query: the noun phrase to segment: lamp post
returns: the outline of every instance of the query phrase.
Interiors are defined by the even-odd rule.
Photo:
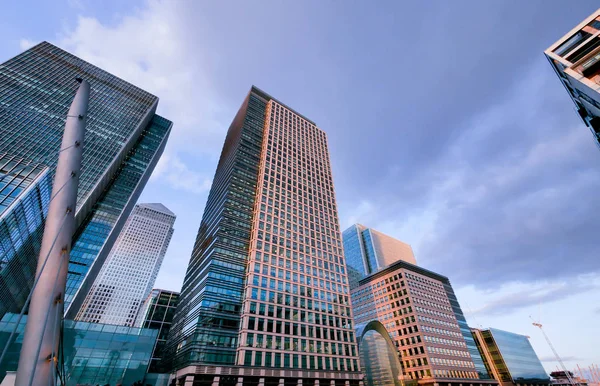
[[[60,328],[64,310],[64,297],[72,239],[75,228],[75,214],[85,128],[90,90],[89,82],[79,79],[80,85],[71,105],[67,116],[53,184],[52,195],[45,224],[36,275],[39,279],[33,291],[17,370],[15,386],[43,386],[55,384]]]

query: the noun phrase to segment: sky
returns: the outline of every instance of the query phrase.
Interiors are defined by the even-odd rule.
[[[139,202],[161,202],[178,215],[174,234],[155,287],[180,290],[226,131],[249,89],[254,84],[316,122],[328,135],[341,227],[358,222],[412,244],[419,265],[449,277],[471,327],[493,327],[527,335],[548,372],[558,366],[541,332],[531,324],[539,320],[567,366],[600,364],[600,300],[599,219],[600,153],[542,52],[597,8],[598,1],[565,2],[552,0],[455,1],[360,1],[356,0],[300,1],[117,1],[57,0],[5,3],[0,31],[0,62],[44,39],[160,97],[158,113],[175,122],[168,145]]]

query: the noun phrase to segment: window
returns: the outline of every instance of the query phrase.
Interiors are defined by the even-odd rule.
[[[574,35],[566,41],[559,46],[554,52],[560,56],[565,57],[567,53],[578,45],[590,36],[590,34],[584,31],[580,31]]]

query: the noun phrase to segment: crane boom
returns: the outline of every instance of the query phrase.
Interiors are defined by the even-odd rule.
[[[540,329],[544,337],[551,349],[554,354],[555,357],[560,365],[566,376],[569,382],[572,386],[579,386],[579,383],[574,380],[570,373],[567,369],[562,360],[555,349],[542,327],[542,324],[534,322],[532,324]]]

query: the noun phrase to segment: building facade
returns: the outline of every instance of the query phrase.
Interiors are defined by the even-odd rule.
[[[65,380],[65,386],[91,385],[130,385],[143,380],[150,360],[151,354],[157,338],[158,330],[91,323],[80,322],[64,319],[62,346],[62,354],[64,358],[64,366],[58,366],[60,378]],[[17,333],[8,349],[6,357],[0,365],[0,383],[4,377],[7,371],[16,371],[27,317],[26,315],[20,322],[17,328]],[[0,347],[4,348],[19,319],[17,314],[7,313],[0,321]]]
[[[415,381],[404,377],[399,359],[398,351],[388,332],[380,321],[374,320],[367,323],[363,323],[356,326],[357,342],[358,342],[361,367],[364,375],[364,382],[365,386],[401,386],[416,385]]]
[[[91,88],[76,213],[77,228],[71,250],[64,312],[71,317],[75,316],[139,195],[163,151],[172,126],[171,122],[155,114],[158,98],[46,42],[43,42],[0,65],[0,152],[47,166],[53,177],[61,144],[61,138],[67,112],[78,85],[75,78],[83,78],[89,81]],[[12,300],[10,312],[19,312],[22,307],[22,296]],[[29,292],[33,282],[33,272],[21,283]],[[29,250],[27,258],[37,262],[39,251]],[[9,289],[1,297],[11,297]]]
[[[188,381],[216,381],[222,384],[280,384],[296,384],[300,378],[305,385],[335,381],[339,384],[356,383],[360,378],[348,283],[345,268],[326,135],[312,121],[253,86],[229,128],[185,278],[178,307],[168,343],[178,384]]]
[[[126,222],[119,236],[101,269],[76,318],[81,321],[129,326],[133,326],[141,306],[153,287],[174,231],[173,226],[176,218],[175,214],[160,203],[146,203],[136,205]]]
[[[492,328],[486,329],[472,329],[472,333],[485,365],[489,373],[504,386],[523,385],[545,385],[550,383],[550,379],[537,355],[534,350],[527,336],[517,334]]]
[[[154,347],[148,369],[148,373],[164,373],[168,371],[163,365],[162,360],[164,355],[167,339],[172,323],[174,315],[179,299],[179,293],[160,289],[153,289],[140,309],[135,325],[135,327],[144,328],[148,328],[158,330],[158,335],[155,347]]]
[[[577,112],[585,124],[591,131],[596,143],[600,148],[600,8],[568,33],[549,47],[545,52],[546,56],[575,105]]]
[[[32,254],[39,253],[44,227],[45,219],[51,195],[52,183],[49,168],[44,165],[32,162],[6,154],[0,154],[0,315],[4,315],[7,311],[18,309],[20,304],[24,304],[29,294],[28,287],[23,285],[36,271],[37,261],[29,258]]]
[[[495,384],[495,380],[490,380],[448,278],[401,260],[384,269],[361,280],[358,287],[352,289],[352,299],[356,323],[366,323],[376,320],[381,322],[389,333],[397,348],[405,376],[422,384]]]
[[[364,226],[360,224],[354,224],[345,230],[342,235],[344,248],[344,253],[348,270],[353,272],[348,274],[352,276],[352,288],[359,282],[355,278],[361,279],[384,268],[397,261],[402,260],[416,265],[416,260],[414,254],[410,245],[373,229]]]

